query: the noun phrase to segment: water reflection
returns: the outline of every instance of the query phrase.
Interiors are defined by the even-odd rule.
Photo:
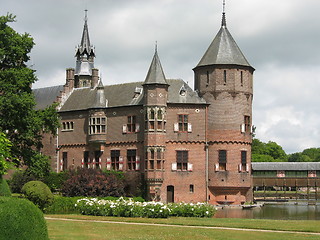
[[[239,218],[262,219],[279,219],[302,220],[320,220],[320,205],[305,205],[283,204],[277,204],[273,205],[264,205],[263,207],[259,207],[250,209],[232,208],[226,208],[218,210],[214,217],[217,218]]]

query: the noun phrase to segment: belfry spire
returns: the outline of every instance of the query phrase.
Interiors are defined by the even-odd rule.
[[[221,26],[224,27],[226,27],[226,23],[225,8],[225,0],[223,0],[223,7],[222,18],[222,22]]]
[[[81,42],[76,48],[76,52],[75,57],[77,58],[75,75],[92,75],[92,68],[94,68],[94,61],[95,53],[94,48],[90,43],[89,33],[88,28],[88,19],[87,14],[88,10],[85,10],[85,14],[83,31],[82,35]]]

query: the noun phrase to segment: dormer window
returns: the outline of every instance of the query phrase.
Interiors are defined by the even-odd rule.
[[[187,92],[185,87],[183,86],[185,85],[183,85],[180,90],[179,94],[181,95],[179,96],[186,96],[186,92]]]

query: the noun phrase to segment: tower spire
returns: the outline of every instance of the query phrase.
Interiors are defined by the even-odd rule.
[[[225,0],[223,0],[223,7],[222,18],[222,22],[221,26],[224,27],[226,27],[226,23],[225,10]]]

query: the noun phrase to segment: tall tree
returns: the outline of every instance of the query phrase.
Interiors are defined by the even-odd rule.
[[[288,157],[287,155],[281,146],[276,143],[277,142],[270,141],[267,143],[262,142],[258,139],[253,139],[252,146],[252,161],[255,162],[261,162],[259,161],[268,162],[281,162],[288,161]]]
[[[58,125],[58,120],[54,105],[44,110],[35,111],[36,102],[32,92],[31,86],[37,79],[34,70],[28,67],[27,63],[30,58],[29,54],[34,45],[33,39],[28,33],[21,34],[17,33],[9,24],[15,22],[15,16],[9,14],[0,17],[0,131],[5,132],[12,144],[11,153],[16,164],[24,163],[31,169],[36,166],[39,168],[39,161],[47,162],[47,157],[40,157],[38,150],[42,147],[41,141],[43,131],[55,134],[55,130]],[[48,171],[49,164],[40,164],[44,168],[43,171]]]

